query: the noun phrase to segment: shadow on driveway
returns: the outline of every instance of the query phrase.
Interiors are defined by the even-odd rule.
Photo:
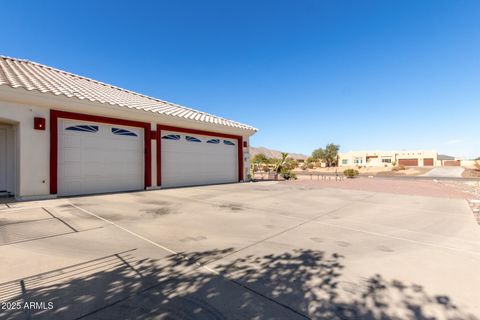
[[[384,279],[381,275],[374,275],[360,283],[341,282],[339,278],[345,266],[341,255],[309,250],[297,250],[277,255],[254,256],[249,255],[214,268],[221,276],[198,267],[194,261],[207,260],[230,253],[232,249],[208,251],[169,256],[166,261],[136,258],[136,249],[127,251],[65,268],[6,283],[0,284],[0,300],[4,302],[53,302],[52,310],[1,310],[0,319],[73,319],[77,318],[94,319],[215,319],[248,318],[270,319],[277,318],[358,319],[477,319],[476,317],[461,310],[446,296],[429,294],[422,286]]]

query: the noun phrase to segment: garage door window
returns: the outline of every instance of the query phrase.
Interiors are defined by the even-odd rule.
[[[186,136],[186,140],[190,142],[201,142],[201,140],[197,138],[190,136]]]
[[[227,140],[225,140],[223,141],[225,145],[235,146],[236,145],[232,142]]]
[[[113,134],[117,135],[126,136],[132,136],[136,137],[137,135],[137,134],[128,130],[124,129],[116,128],[112,128],[111,130]]]
[[[220,143],[220,139],[211,139],[209,140],[205,143],[214,144],[218,144]]]
[[[163,136],[162,139],[169,140],[180,140],[180,135],[165,135],[167,136]]]
[[[95,133],[93,132],[98,132],[99,128],[98,126],[86,125],[78,125],[76,126],[70,126],[66,128],[65,129],[65,130],[72,131],[88,132]]]

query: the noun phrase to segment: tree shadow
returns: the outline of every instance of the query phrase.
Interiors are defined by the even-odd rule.
[[[209,261],[233,253],[233,249],[202,251],[169,256],[163,259],[141,258],[136,250],[132,249],[88,262],[18,280],[0,284],[0,302],[9,303],[20,302],[21,309],[0,310],[0,319],[241,319],[293,319],[297,318],[334,319],[477,319],[474,315],[466,313],[454,304],[447,295],[430,295],[422,286],[384,278],[378,274],[358,283],[342,281],[342,271],[345,267],[342,255],[312,250],[296,250],[284,253],[259,256],[251,255],[232,259],[209,268],[200,267],[197,261]],[[24,308],[24,302],[45,303],[31,308]],[[49,309],[48,303],[53,303],[53,308]]]

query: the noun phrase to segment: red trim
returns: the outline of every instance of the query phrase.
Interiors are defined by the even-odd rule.
[[[51,110],[50,115],[50,194],[57,194],[57,187],[58,179],[57,181],[58,157],[58,116],[56,111]]]
[[[158,124],[157,127],[156,133],[157,135],[156,148],[157,176],[157,186],[161,186],[162,177],[161,166],[161,130]]]
[[[243,173],[243,137],[241,136],[227,134],[201,130],[185,128],[157,124],[157,185],[161,186],[162,177],[161,170],[161,153],[162,155],[161,146],[161,131],[170,131],[186,133],[202,135],[209,136],[219,137],[231,139],[235,139],[239,142],[237,143],[238,149],[238,180],[239,182],[244,180]]]
[[[150,139],[152,140],[156,140],[157,138],[157,132],[155,131],[151,131],[150,134]]]
[[[243,137],[239,137],[237,145],[238,145],[238,153],[237,151],[238,159],[238,176],[239,182],[243,180],[244,180],[243,173],[243,165],[244,167],[243,160]]]
[[[144,129],[144,136],[145,152],[144,161],[145,171],[144,183],[146,188],[151,186],[151,125],[148,123],[114,118],[67,112],[52,110],[50,112],[50,192],[52,194],[57,194],[58,182],[58,118],[78,120],[81,121],[87,121],[110,124],[114,124],[142,128]]]
[[[243,143],[243,147],[247,148],[248,146],[248,145],[247,141],[244,141]]]

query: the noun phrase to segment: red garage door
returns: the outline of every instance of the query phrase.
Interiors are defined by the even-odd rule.
[[[399,159],[399,165],[408,166],[418,166],[418,159]]]
[[[424,158],[423,162],[424,166],[432,166],[434,165],[433,160],[433,158]]]

